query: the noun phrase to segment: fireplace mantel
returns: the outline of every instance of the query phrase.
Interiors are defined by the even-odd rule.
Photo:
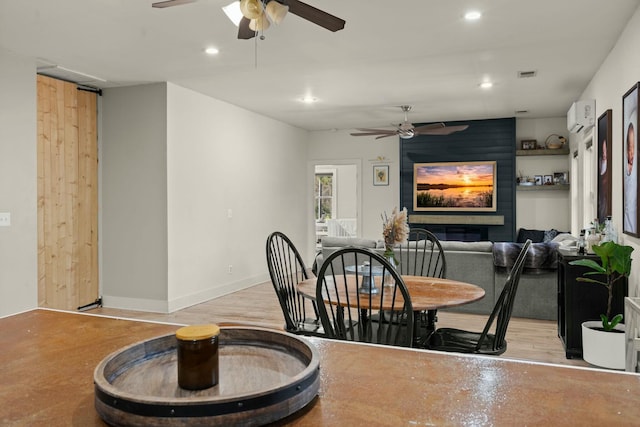
[[[414,214],[408,216],[408,222],[414,224],[436,224],[459,225],[496,225],[500,226],[505,224],[504,215],[422,215]]]

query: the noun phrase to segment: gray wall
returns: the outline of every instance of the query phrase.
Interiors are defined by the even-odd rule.
[[[148,85],[108,89],[103,92],[102,104],[101,187],[102,234],[100,238],[102,251],[102,289],[105,306],[121,306],[133,308],[166,311],[167,284],[167,83],[157,83]]]
[[[18,56],[0,48],[0,212],[9,212],[11,216],[11,227],[0,227],[0,317],[35,307],[37,303],[37,174],[36,153],[37,141],[36,68],[34,59]]]

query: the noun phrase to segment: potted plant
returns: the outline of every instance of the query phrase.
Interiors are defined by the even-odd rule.
[[[620,245],[611,240],[600,245],[594,245],[591,250],[600,257],[600,264],[591,259],[582,259],[570,262],[571,265],[583,266],[591,270],[584,273],[582,277],[576,279],[579,281],[600,284],[607,288],[607,312],[600,315],[601,321],[592,321],[582,322],[583,359],[589,363],[606,368],[625,369],[625,343],[624,326],[621,322],[624,314],[617,314],[612,317],[612,303],[614,286],[625,283],[623,278],[628,278],[631,270],[631,253],[634,249],[630,246]]]

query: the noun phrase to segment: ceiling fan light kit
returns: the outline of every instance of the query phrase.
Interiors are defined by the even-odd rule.
[[[279,25],[285,17],[288,11],[289,11],[289,7],[273,0],[266,4],[266,13],[273,24]]]
[[[249,24],[249,28],[254,31],[263,31],[269,28],[270,24],[269,19],[263,14],[256,19],[252,19]]]
[[[263,13],[263,8],[261,0],[240,0],[240,9],[244,17],[249,18],[247,19],[253,20],[259,18]]]

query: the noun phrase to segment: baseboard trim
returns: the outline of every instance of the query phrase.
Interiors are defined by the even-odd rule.
[[[250,287],[270,280],[268,275],[264,274],[221,285],[214,288],[209,288],[197,293],[180,297],[169,301],[135,298],[129,298],[110,295],[103,295],[103,307],[118,309],[160,313],[168,314],[185,308],[205,302],[212,299],[245,289]]]

